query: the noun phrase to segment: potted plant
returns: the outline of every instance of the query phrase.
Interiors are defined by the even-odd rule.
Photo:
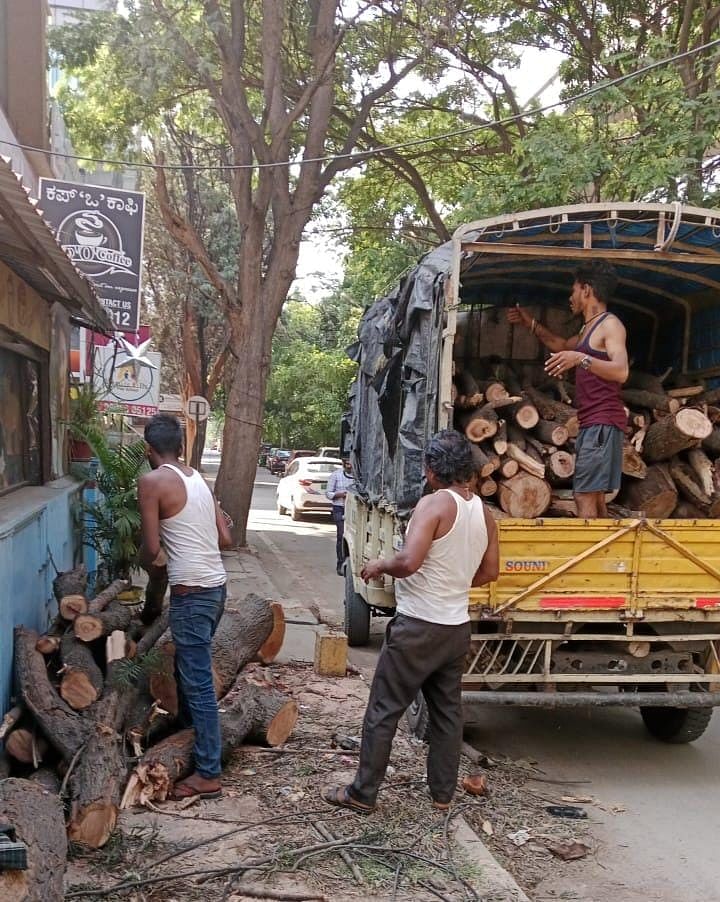
[[[91,382],[71,385],[70,394],[70,417],[67,423],[70,435],[70,460],[76,462],[87,462],[93,458],[92,439],[102,438],[100,414],[98,407],[98,393],[93,387]]]

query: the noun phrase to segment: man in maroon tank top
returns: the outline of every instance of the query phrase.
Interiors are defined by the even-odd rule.
[[[622,472],[622,451],[627,418],[621,396],[621,388],[628,376],[629,371],[625,329],[621,321],[606,309],[618,283],[614,266],[599,260],[582,264],[575,270],[570,305],[573,313],[583,315],[583,324],[578,334],[567,339],[553,333],[534,319],[528,311],[518,307],[508,310],[509,322],[525,325],[552,353],[545,364],[546,373],[560,379],[570,369],[575,369],[576,399],[580,428],[576,443],[576,464],[574,480],[574,491],[578,516],[584,518],[607,517],[605,494],[619,489]]]

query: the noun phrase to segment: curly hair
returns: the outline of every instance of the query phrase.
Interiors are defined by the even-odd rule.
[[[464,435],[454,429],[444,429],[432,437],[425,450],[425,464],[443,485],[466,482],[470,480],[475,470],[470,442]]]
[[[601,302],[607,304],[611,302],[618,283],[617,271],[613,265],[603,260],[591,260],[576,267],[573,274],[574,281],[591,287],[597,299]]]

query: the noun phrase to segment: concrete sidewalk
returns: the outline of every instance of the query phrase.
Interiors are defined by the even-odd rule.
[[[310,610],[282,596],[269,575],[262,566],[257,551],[251,546],[236,552],[223,553],[223,559],[228,575],[228,606],[236,605],[250,591],[281,602],[287,618],[293,622],[287,624],[284,647],[277,659],[277,663],[304,662],[314,662],[315,636],[321,624]],[[479,866],[480,877],[474,881],[483,902],[530,902],[529,898],[511,875],[497,860],[482,840],[461,816],[455,819],[457,825],[456,839],[470,859]]]

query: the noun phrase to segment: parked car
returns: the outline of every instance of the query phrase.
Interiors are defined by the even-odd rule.
[[[338,447],[324,446],[319,449],[318,456],[325,457],[340,458],[340,450]]]
[[[286,466],[288,466],[295,460],[299,458],[308,457],[314,457],[318,456],[316,451],[308,450],[301,450],[292,451],[289,459]]]
[[[298,458],[289,465],[286,474],[278,483],[276,495],[277,512],[282,515],[288,512],[293,520],[300,520],[304,513],[331,513],[332,504],[325,494],[328,479],[331,473],[342,467],[341,459],[314,457]]]
[[[291,455],[291,451],[284,449],[275,449],[268,459],[268,469],[272,475],[283,475],[285,471],[286,465]]]

